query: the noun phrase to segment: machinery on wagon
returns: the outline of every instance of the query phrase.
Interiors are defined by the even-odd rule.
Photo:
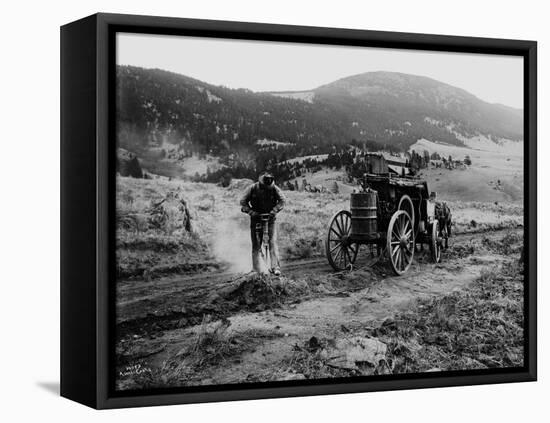
[[[362,190],[351,194],[350,209],[337,212],[330,221],[326,243],[326,255],[331,266],[338,271],[351,269],[356,261],[360,247],[366,248],[366,265],[376,262],[383,256],[387,257],[396,276],[404,274],[411,266],[417,245],[422,249],[424,244],[428,244],[433,262],[440,262],[442,246],[447,244],[451,222],[439,222],[436,216],[436,207],[435,194],[430,195],[426,181],[412,177],[395,176],[390,173],[383,174],[365,174],[361,182]]]

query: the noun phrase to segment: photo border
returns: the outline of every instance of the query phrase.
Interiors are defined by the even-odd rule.
[[[97,14],[97,52],[97,158],[97,346],[96,389],[97,408],[110,408],[188,403],[332,394],[530,381],[536,380],[537,357],[536,344],[536,89],[536,69],[537,65],[536,42],[528,41],[358,30],[157,17],[108,14]],[[115,176],[116,152],[116,36],[117,32],[146,34],[175,35],[261,41],[271,41],[453,52],[522,56],[524,60],[524,243],[526,261],[525,270],[524,366],[520,368],[469,370],[405,374],[239,384],[116,391],[114,386],[115,376],[115,318],[116,272]]]

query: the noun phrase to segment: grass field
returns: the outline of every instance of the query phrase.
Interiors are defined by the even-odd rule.
[[[171,181],[158,179],[149,180],[118,177],[117,182],[117,209],[119,213],[136,215],[138,224],[128,227],[119,224],[117,232],[117,265],[119,277],[151,277],[175,273],[213,269],[224,269],[236,271],[247,271],[251,269],[249,217],[240,212],[239,199],[249,182],[236,180],[227,189],[213,184],[187,182],[176,180]],[[287,205],[278,218],[278,234],[280,254],[283,260],[299,259],[322,256],[328,223],[332,215],[342,209],[349,209],[349,194],[345,192],[334,194],[285,191]],[[449,201],[453,216],[455,232],[474,232],[509,227],[517,227],[523,225],[523,207],[516,203],[475,202]],[[168,218],[160,225],[151,225],[144,216],[151,205],[168,197],[178,199],[164,203]],[[192,231],[188,232],[181,227],[180,199],[184,200],[190,213]]]
[[[237,181],[227,189],[213,184],[160,180],[146,180],[118,177],[117,182],[117,209],[119,213],[143,215],[152,203],[176,194],[186,200],[191,216],[192,232],[188,233],[178,227],[179,212],[169,205],[168,222],[162,227],[151,227],[145,223],[140,227],[127,228],[119,226],[117,231],[119,275],[123,277],[141,277],[147,269],[154,274],[165,274],[175,262],[189,264],[188,269],[214,266],[239,271],[248,271],[251,267],[249,217],[240,212],[239,200],[247,184]],[[323,194],[286,192],[287,206],[278,218],[280,254],[283,260],[312,257],[321,255],[327,222],[336,211],[347,207],[348,197],[343,194]]]
[[[423,169],[420,173],[420,177],[427,180],[430,189],[437,192],[440,197],[447,200],[489,202],[515,202],[520,203],[523,199],[523,157],[519,151],[502,148],[491,151],[475,150],[462,147],[434,143],[426,140],[420,140],[409,148],[421,153],[426,150],[431,154],[435,152],[444,157],[452,156],[456,160],[463,160],[466,155],[470,156],[472,164],[465,169],[448,170],[443,168],[433,168]]]

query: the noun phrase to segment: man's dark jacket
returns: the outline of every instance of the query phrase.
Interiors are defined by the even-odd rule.
[[[270,185],[265,185],[260,177],[260,181],[248,187],[240,201],[241,209],[244,213],[250,214],[251,212],[255,212],[259,214],[264,214],[271,213],[274,217],[278,212],[282,210],[285,204],[285,198],[281,190],[273,183]]]

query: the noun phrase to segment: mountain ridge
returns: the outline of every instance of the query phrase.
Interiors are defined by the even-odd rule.
[[[182,154],[206,153],[221,156],[232,154],[253,155],[258,154],[257,140],[273,140],[286,147],[288,157],[315,153],[351,143],[373,142],[390,149],[405,151],[420,138],[466,147],[480,137],[498,143],[504,140],[523,141],[523,114],[521,110],[502,105],[485,102],[467,91],[428,77],[385,71],[368,72],[349,76],[318,87],[312,90],[256,92],[246,89],[233,89],[215,85],[184,75],[159,69],[147,69],[131,66],[117,66],[117,140],[120,146],[140,154],[167,144],[177,145]]]

